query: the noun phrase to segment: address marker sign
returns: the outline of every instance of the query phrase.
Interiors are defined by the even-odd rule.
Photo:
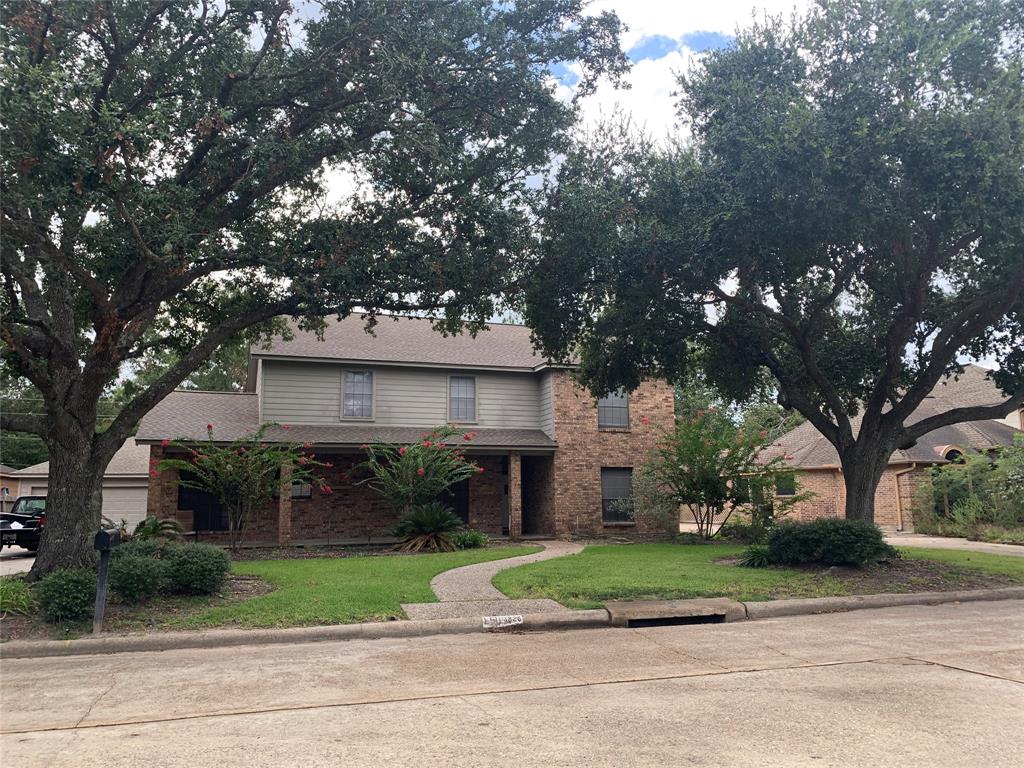
[[[487,616],[482,617],[482,624],[484,629],[499,629],[523,624],[523,615],[509,615]]]

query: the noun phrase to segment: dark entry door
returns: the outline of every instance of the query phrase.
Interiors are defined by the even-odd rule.
[[[469,521],[469,484],[468,479],[455,484],[447,489],[441,496],[439,501],[447,506],[451,507],[456,515],[467,525]]]

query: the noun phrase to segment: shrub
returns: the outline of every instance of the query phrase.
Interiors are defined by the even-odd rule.
[[[214,594],[220,590],[230,569],[230,558],[224,550],[212,544],[189,544],[165,549],[162,559],[165,563],[165,571],[168,585],[173,591],[186,594]]]
[[[162,586],[165,578],[165,562],[155,557],[138,554],[130,554],[112,559],[110,571],[110,584],[112,591],[127,603],[137,603],[147,600],[156,594]]]
[[[176,520],[162,519],[151,516],[139,522],[130,537],[134,540],[171,539],[179,539],[182,533],[182,527]]]
[[[827,565],[849,565],[860,566],[895,554],[895,550],[885,543],[879,527],[864,521],[827,518],[803,523],[790,522],[777,525],[768,536],[769,559],[773,564],[794,565],[809,563],[821,563]]]
[[[19,577],[0,578],[0,615],[5,615],[10,613],[19,614],[27,614],[32,611],[34,604],[32,593],[25,581]]]
[[[751,568],[765,568],[771,565],[770,555],[768,546],[764,544],[754,544],[747,547],[741,555],[738,565]]]
[[[133,539],[112,550],[112,559],[115,560],[123,558],[136,557],[163,558],[173,545],[158,539]]]
[[[730,521],[730,522],[722,526],[718,533],[719,538],[725,540],[742,544],[757,544],[762,543],[766,540],[767,534],[767,530],[763,527],[748,523]]]
[[[45,619],[50,622],[75,621],[86,619],[93,615],[96,587],[96,575],[93,571],[85,569],[72,569],[56,571],[44,577],[35,588],[35,595]]]
[[[489,539],[487,535],[481,531],[471,530],[456,531],[450,535],[450,539],[455,549],[460,550],[488,547]]]
[[[392,529],[392,533],[401,540],[397,548],[402,551],[415,552],[426,549],[436,551],[451,551],[454,547],[451,536],[463,526],[461,519],[455,515],[451,509],[438,502],[432,502],[415,508],[408,514]]]

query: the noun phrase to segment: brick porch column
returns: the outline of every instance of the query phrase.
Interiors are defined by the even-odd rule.
[[[291,490],[292,467],[288,465],[281,468],[281,482],[279,496],[278,515],[277,540],[278,546],[288,546],[291,541],[291,511],[292,507]]]
[[[522,486],[521,455],[512,451],[509,455],[508,479],[509,539],[519,539],[522,534]]]

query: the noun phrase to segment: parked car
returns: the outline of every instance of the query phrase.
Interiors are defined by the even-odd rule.
[[[38,549],[42,529],[45,525],[46,496],[22,496],[17,498],[10,512],[0,513],[0,546],[19,546],[34,552]]]

